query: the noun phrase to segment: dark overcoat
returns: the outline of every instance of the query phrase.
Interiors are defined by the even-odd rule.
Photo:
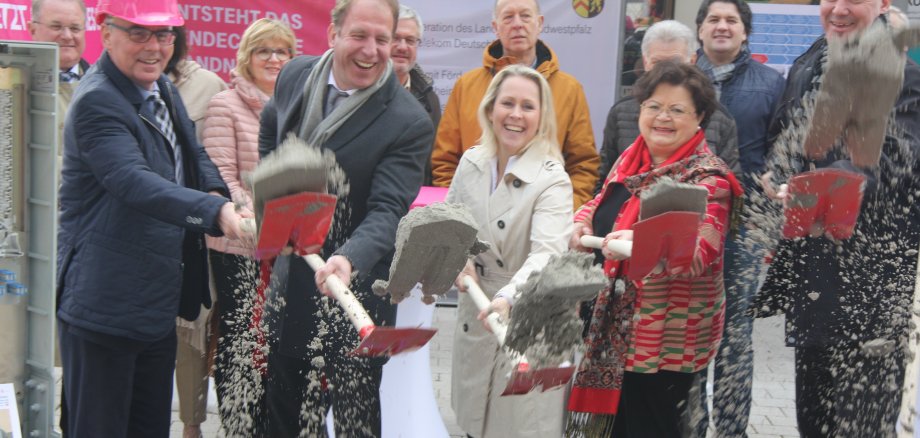
[[[82,80],[74,95],[65,126],[57,262],[58,316],[71,326],[104,334],[148,342],[161,339],[174,331],[176,315],[195,320],[202,303],[210,305],[203,233],[221,235],[217,220],[220,209],[228,200],[205,192],[217,191],[229,198],[229,193],[216,168],[196,139],[195,130],[176,89],[164,74],[156,82],[169,109],[176,136],[182,148],[185,187],[176,184],[172,149],[161,132],[151,108],[145,101],[139,88],[117,68],[105,52]]]
[[[369,289],[374,280],[387,278],[393,254],[396,231],[399,220],[406,214],[422,183],[424,163],[428,157],[434,133],[430,119],[412,95],[399,84],[395,74],[391,76],[321,147],[334,151],[338,164],[345,172],[349,186],[349,195],[341,200],[337,214],[320,256],[325,259],[333,255],[344,255],[352,264],[356,276],[351,288],[377,325],[392,325],[395,320],[395,306],[389,303],[389,297],[378,297]],[[319,302],[321,295],[315,284],[314,273],[300,257],[291,259],[287,284],[281,294],[284,298],[284,307],[280,314],[280,333],[270,333],[272,337],[280,336],[281,353],[295,357],[307,358],[314,355],[308,347],[318,334],[321,325],[329,328],[327,340],[347,348],[358,339],[357,332],[342,318],[333,318],[325,315]],[[298,133],[305,110],[302,105],[304,84],[319,57],[299,57],[290,61],[283,69],[276,83],[275,93],[262,112],[259,141],[260,155],[268,155],[291,132]]]

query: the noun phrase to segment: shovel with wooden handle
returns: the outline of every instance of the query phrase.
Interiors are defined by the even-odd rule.
[[[522,355],[517,358],[518,362],[512,367],[513,371],[501,396],[526,394],[538,388],[543,391],[567,384],[576,370],[574,366],[564,364],[560,367],[531,370],[527,358]],[[470,276],[464,276],[462,280],[469,296],[480,311],[488,309],[491,303],[479,286]],[[496,312],[491,312],[486,318],[486,322],[498,341],[499,345],[504,346],[508,327]]]
[[[397,328],[376,326],[358,299],[346,285],[335,275],[329,275],[326,280],[326,285],[357,331],[361,340],[360,345],[351,353],[358,356],[392,356],[400,353],[414,351],[425,345],[436,333],[436,329],[422,328]],[[316,254],[307,254],[302,257],[315,272],[320,269],[326,264],[324,260]]]

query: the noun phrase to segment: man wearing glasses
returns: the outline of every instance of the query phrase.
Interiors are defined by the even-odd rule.
[[[217,170],[195,138],[195,131],[179,95],[163,72],[173,52],[176,34],[172,27],[184,24],[175,0],[100,0],[95,19],[102,27],[101,38],[105,51],[77,89],[65,127],[58,241],[57,289],[59,296],[58,325],[66,391],[69,437],[169,437],[173,380],[176,352],[175,317],[195,320],[202,304],[210,306],[203,234],[240,238],[239,217]]]
[[[400,4],[397,26],[392,43],[391,56],[394,71],[398,80],[419,102],[429,116],[436,132],[441,116],[441,109],[439,99],[433,88],[433,79],[416,63],[418,46],[421,40],[423,26],[420,16],[413,8]],[[429,157],[426,163],[424,185],[431,185],[432,179],[431,172],[430,153],[429,149]]]
[[[29,29],[33,40],[39,42],[55,42],[59,47],[59,55],[58,132],[62,134],[66,112],[77,84],[89,68],[90,64],[82,58],[85,47],[85,31],[86,9],[84,0],[33,0],[31,10],[31,21]]]

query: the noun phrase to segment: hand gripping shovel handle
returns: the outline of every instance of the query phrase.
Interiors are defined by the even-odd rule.
[[[476,306],[480,311],[488,309],[491,303],[479,286],[470,276],[466,275],[462,280],[464,285],[467,289],[467,293],[474,302]],[[500,321],[500,317],[496,312],[492,312],[487,316],[486,321],[496,338],[499,344],[503,346],[506,337],[507,329],[507,325]]]
[[[508,383],[501,396],[528,394],[539,386],[543,391],[566,384],[574,372],[574,367],[561,367],[536,370],[531,369],[528,360],[525,355],[511,354],[514,361]],[[469,276],[465,276],[462,280],[468,294],[480,310],[487,310],[491,303],[473,279]],[[504,346],[504,342],[507,331],[507,325],[500,321],[497,313],[491,311],[486,320],[500,345]]]
[[[255,236],[257,232],[255,220],[251,218],[243,218],[240,222],[240,227],[242,231],[248,234]]]
[[[628,257],[632,257],[632,242],[624,240],[612,239],[607,243],[607,249],[611,251]],[[581,245],[587,248],[602,249],[604,238],[595,236],[583,235],[580,239]]]
[[[336,275],[331,275],[326,278],[326,284],[341,307],[346,313],[359,334],[360,338],[364,339],[375,327],[374,323],[356,297],[344,283]],[[319,256],[315,254],[309,254],[302,257],[313,270],[317,271],[325,265],[325,261]]]

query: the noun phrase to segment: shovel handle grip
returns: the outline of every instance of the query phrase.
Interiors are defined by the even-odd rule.
[[[256,233],[256,224],[254,219],[250,218],[244,218],[240,220],[240,228],[243,232],[248,234],[255,235]]]
[[[474,302],[479,311],[486,310],[490,307],[491,303],[479,286],[470,276],[465,276],[462,280],[464,285],[467,289],[467,293]],[[504,345],[507,332],[507,325],[500,320],[500,316],[494,312],[490,312],[486,318],[486,321],[500,345]]]
[[[626,240],[612,239],[607,243],[607,249],[613,252],[623,255],[630,258],[632,254],[632,242]],[[602,249],[604,238],[596,236],[583,235],[580,239],[581,245],[587,248]]]
[[[374,323],[358,300],[349,288],[335,275],[329,275],[325,281],[327,286],[340,306],[346,313],[351,322],[359,333],[363,339],[370,331],[374,327]],[[302,257],[313,270],[317,271],[325,265],[325,261],[318,255],[314,254],[309,254]]]

